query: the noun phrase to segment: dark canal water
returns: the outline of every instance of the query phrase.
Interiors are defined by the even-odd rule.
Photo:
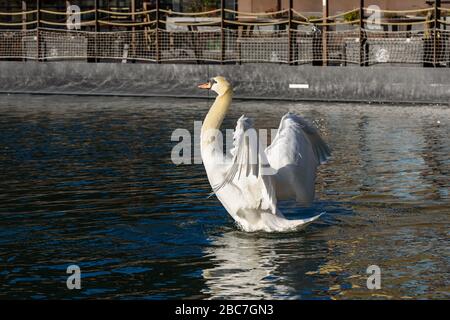
[[[449,249],[450,204],[449,187],[450,151],[449,134],[450,108],[434,106],[383,106],[369,105],[236,101],[223,126],[231,128],[242,113],[255,118],[257,128],[276,128],[282,115],[290,109],[316,123],[333,150],[333,157],[329,163],[321,167],[317,183],[317,198],[312,208],[305,210],[288,203],[281,206],[289,218],[305,217],[325,211],[326,215],[302,232],[274,234],[257,233],[249,234],[239,231],[216,198],[207,198],[211,190],[202,165],[174,165],[170,158],[172,146],[171,133],[176,128],[193,129],[193,120],[202,120],[211,101],[182,99],[157,99],[3,95],[0,102],[0,298],[111,298],[115,299],[222,298],[329,299],[369,298],[450,298]],[[377,264],[381,269],[381,290],[371,291],[366,288],[366,268]],[[81,290],[68,290],[66,268],[73,263],[81,267]]]

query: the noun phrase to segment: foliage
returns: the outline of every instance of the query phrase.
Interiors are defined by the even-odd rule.
[[[347,21],[354,21],[359,19],[360,17],[359,11],[358,11],[354,10],[356,11],[349,12],[344,15],[344,20]]]
[[[310,16],[309,15],[308,20],[319,20],[323,18],[324,17],[319,16],[321,17],[317,16]]]
[[[189,12],[202,12],[212,7],[217,8],[218,1],[216,0],[192,0],[188,8]]]

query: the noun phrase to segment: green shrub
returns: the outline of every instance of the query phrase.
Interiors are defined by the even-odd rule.
[[[355,11],[357,10],[350,12],[345,14],[344,16],[344,20],[347,21],[354,21],[359,19],[360,17],[359,11]]]

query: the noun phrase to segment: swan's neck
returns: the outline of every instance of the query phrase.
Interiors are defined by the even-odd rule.
[[[216,97],[214,102],[204,120],[202,127],[201,141],[202,147],[214,141],[214,139],[211,139],[211,134],[205,134],[208,132],[213,133],[220,129],[222,123],[225,117],[231,103],[232,98],[232,94],[231,90],[227,90],[226,92]]]

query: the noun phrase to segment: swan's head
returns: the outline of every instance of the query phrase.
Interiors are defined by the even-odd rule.
[[[199,88],[204,89],[208,89],[213,91],[217,93],[219,96],[224,94],[229,90],[231,90],[231,86],[229,82],[223,77],[222,76],[218,76],[213,78],[212,78],[207,82],[198,86]]]

